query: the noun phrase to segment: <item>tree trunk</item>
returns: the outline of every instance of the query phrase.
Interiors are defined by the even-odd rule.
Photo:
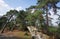
[[[48,20],[49,22],[48,17],[48,10],[46,10],[46,22],[47,28],[49,25],[49,23]]]
[[[12,14],[5,24],[4,24],[2,29],[1,32],[2,34],[9,21],[12,17],[14,14]]]
[[[48,6],[46,4],[46,32],[48,32],[49,23],[48,16]]]

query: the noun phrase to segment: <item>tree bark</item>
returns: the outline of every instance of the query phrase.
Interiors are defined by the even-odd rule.
[[[46,10],[46,32],[48,33],[49,22],[48,17],[48,8],[47,4],[45,8]]]

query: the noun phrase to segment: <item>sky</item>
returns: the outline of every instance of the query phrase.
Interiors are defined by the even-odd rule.
[[[23,9],[24,11],[26,7],[27,8],[31,6],[32,5],[36,5],[37,1],[38,0],[0,0],[0,16],[4,15],[5,13],[6,15],[6,12],[12,9],[13,10],[14,9],[18,10],[18,11]],[[53,14],[54,12],[53,13],[52,9],[48,12],[51,12],[52,16],[51,14],[50,18],[51,16],[53,18],[52,23],[54,23],[54,25],[58,25],[54,22],[56,22],[58,17],[57,15],[53,15],[52,12]],[[60,7],[60,3],[58,3],[57,6]],[[60,13],[60,10],[58,10],[58,13]]]
[[[6,14],[7,11],[11,9],[21,10],[24,9],[24,11],[26,7],[27,8],[32,5],[36,5],[37,1],[35,0],[0,0],[0,15],[2,15]]]

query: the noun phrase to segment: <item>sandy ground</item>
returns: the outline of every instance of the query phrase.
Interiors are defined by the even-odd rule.
[[[23,35],[26,33],[26,32],[14,30],[13,32],[9,31],[2,34],[0,34],[0,39],[26,39],[26,37],[29,39],[31,39],[31,36],[29,32],[28,34],[30,35],[28,36]],[[43,37],[42,35],[43,39],[49,39],[49,35],[48,37],[47,35],[42,33]]]
[[[27,32],[19,31],[16,30],[12,32],[11,31],[3,33],[4,34],[0,34],[0,39],[25,39],[26,37],[24,34]],[[28,38],[30,37],[29,35]]]

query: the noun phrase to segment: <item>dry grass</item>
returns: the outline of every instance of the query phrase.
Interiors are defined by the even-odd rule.
[[[12,37],[10,36],[18,37],[26,39],[31,39],[30,33],[28,33],[28,36],[24,34],[27,32],[19,31],[16,30],[12,32],[11,31],[3,33],[3,35],[8,37],[8,36]]]
[[[13,32],[9,31],[2,34],[7,37],[12,37],[12,36],[23,39],[31,39],[31,36],[29,32],[27,37],[27,35],[25,35],[26,32],[14,30]],[[42,34],[42,38],[45,39],[51,39],[49,38],[53,39],[51,37],[47,35],[40,32],[38,33]]]

